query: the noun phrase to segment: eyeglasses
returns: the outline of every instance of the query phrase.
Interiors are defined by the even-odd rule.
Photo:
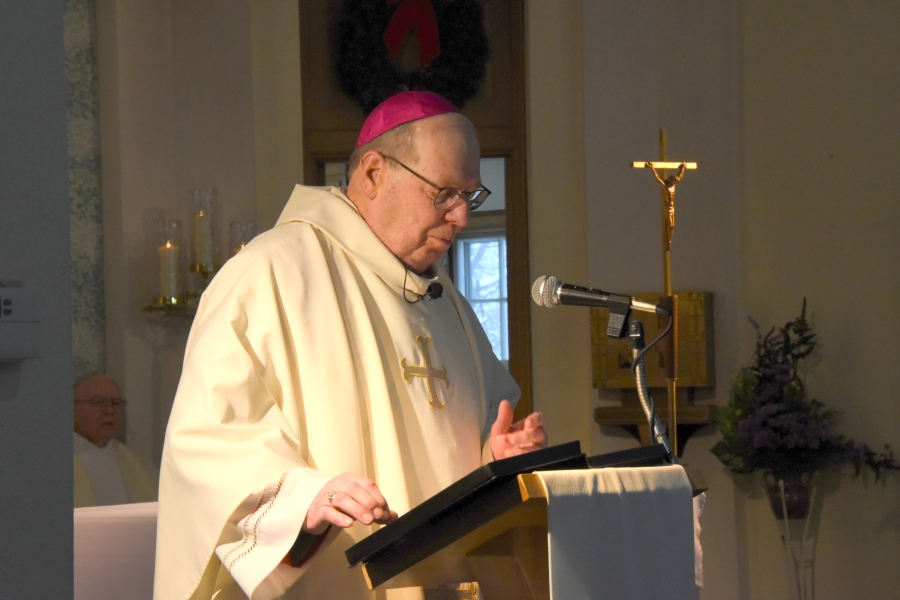
[[[466,202],[470,210],[474,210],[483,204],[491,193],[488,189],[483,186],[474,191],[466,191],[453,187],[442,188],[422,176],[400,161],[393,157],[388,155],[382,155],[387,159],[393,161],[424,182],[438,190],[438,192],[433,201],[436,208],[440,210],[448,210],[454,207],[461,202]]]
[[[112,407],[116,411],[124,410],[127,405],[127,401],[122,398],[111,398],[93,397],[93,398],[81,400],[75,400],[74,403],[87,403],[94,410],[101,411],[108,405]]]

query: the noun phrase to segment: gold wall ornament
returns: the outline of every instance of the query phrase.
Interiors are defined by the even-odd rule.
[[[713,387],[715,383],[713,311],[713,293],[706,291],[683,291],[678,293],[678,318],[681,325],[678,340],[678,349],[677,379],[680,387],[694,388],[701,387]],[[628,340],[611,338],[606,335],[606,326],[609,316],[607,308],[591,308],[591,330],[593,383],[595,388],[614,389],[633,389],[635,385],[631,372],[631,352],[628,347]],[[647,384],[651,388],[666,388],[667,363],[671,360],[668,346],[661,344],[652,349],[644,358]],[[668,319],[645,313],[633,313],[632,317],[642,321],[646,339],[653,340],[664,328]],[[646,301],[655,303],[662,300],[663,295],[658,293],[638,293],[633,295]]]
[[[433,343],[432,339],[427,336],[417,335],[416,341],[422,349],[424,365],[409,365],[406,358],[401,358],[400,362],[404,379],[407,383],[411,383],[411,377],[421,377],[425,379],[429,393],[429,404],[436,409],[443,409],[446,403],[438,399],[436,387],[434,381],[437,380],[442,381],[445,385],[447,390],[449,390],[450,384],[445,367],[436,368],[431,365],[430,355],[428,345]]]
[[[669,437],[679,455],[692,435],[715,420],[716,406],[695,400],[709,397],[715,387],[713,293],[701,291],[682,291],[678,293],[677,314],[681,324],[677,342],[677,398],[672,411],[668,402],[656,402],[656,411],[663,423],[670,422]],[[639,403],[630,369],[632,355],[626,340],[609,338],[606,334],[608,310],[604,308],[591,308],[591,321],[592,363],[594,387],[618,391],[622,404],[614,406],[601,406],[594,409],[594,420],[599,425],[621,427],[639,439],[643,446],[653,443],[645,415]],[[672,361],[671,349],[664,341],[644,356],[647,384],[651,391],[665,389],[667,394],[674,386],[668,377]],[[632,313],[632,317],[643,322],[645,335],[648,340],[656,337],[667,324],[667,319],[645,313]],[[635,296],[649,302],[656,302],[666,297],[659,293],[635,294]]]

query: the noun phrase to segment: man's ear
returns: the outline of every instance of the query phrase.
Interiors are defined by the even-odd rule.
[[[374,199],[377,195],[379,190],[385,183],[385,172],[386,162],[382,154],[374,150],[370,150],[361,157],[360,164],[357,168],[360,173],[361,188],[365,196],[370,199]]]

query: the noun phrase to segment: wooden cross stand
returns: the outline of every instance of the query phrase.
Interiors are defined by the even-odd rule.
[[[665,130],[659,130],[660,162],[634,162],[630,165],[634,168],[649,168],[661,187],[663,267],[665,298],[663,304],[672,311],[674,321],[668,340],[663,341],[668,345],[668,354],[671,358],[666,365],[668,412],[668,430],[674,448],[679,448],[677,436],[676,388],[678,359],[677,352],[678,326],[677,311],[678,307],[677,296],[673,294],[671,275],[671,252],[675,221],[675,200],[676,186],[683,179],[686,170],[697,170],[697,162],[666,162],[666,137]],[[667,169],[679,169],[675,175],[667,175]]]

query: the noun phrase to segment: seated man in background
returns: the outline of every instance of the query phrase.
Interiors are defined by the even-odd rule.
[[[94,374],[79,379],[74,386],[74,507],[81,507],[157,501],[158,471],[123,444],[114,439],[122,425],[126,403],[115,380],[104,374]]]

